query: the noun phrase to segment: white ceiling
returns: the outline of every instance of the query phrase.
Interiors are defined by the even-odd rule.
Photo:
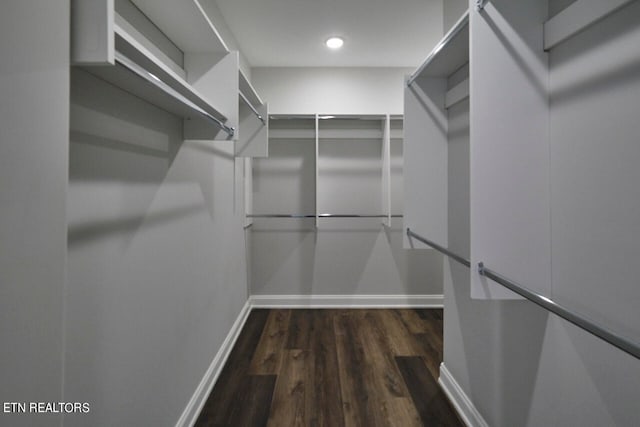
[[[442,35],[442,0],[217,0],[219,8],[229,28],[236,38],[242,52],[253,67],[303,67],[307,66],[382,67],[415,67],[419,65]],[[323,43],[330,35],[339,35],[345,39],[345,45],[339,51],[330,51]]]

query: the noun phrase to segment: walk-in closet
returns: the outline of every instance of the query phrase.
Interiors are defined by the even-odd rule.
[[[408,426],[640,426],[637,397],[640,381],[640,288],[635,263],[640,255],[640,6],[638,0],[352,0],[316,2],[285,0],[7,0],[0,5],[0,378],[0,426],[327,426],[331,427]]]

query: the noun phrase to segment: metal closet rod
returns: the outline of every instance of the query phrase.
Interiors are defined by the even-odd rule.
[[[239,94],[241,98],[247,105],[257,117],[263,124],[263,125],[266,124],[265,120],[263,117],[251,103],[248,99],[242,92],[243,91],[239,91]]]
[[[469,260],[429,240],[411,231],[410,228],[407,228],[407,236],[410,238],[414,238],[428,245],[447,256],[464,265],[469,268],[471,264]]]
[[[481,275],[487,277],[545,309],[570,322],[577,326],[636,358],[640,359],[640,346],[628,339],[592,321],[544,296],[530,290],[485,267],[481,261],[478,266],[478,270]]]
[[[479,274],[490,279],[545,309],[581,328],[623,351],[635,357],[640,359],[640,346],[632,341],[578,314],[542,295],[534,292],[485,267],[483,262],[478,264],[478,270]],[[468,267],[471,265],[470,261],[427,239],[418,235],[407,228],[407,235],[416,239],[428,245]]]
[[[322,218],[386,218],[390,215],[378,214],[337,214],[323,213],[318,215],[312,214],[247,214],[246,217],[251,218],[317,218],[315,217]],[[403,214],[392,214],[391,217],[398,218],[403,217]]]
[[[162,80],[122,54],[116,51],[115,56],[116,62],[126,69],[154,86],[186,106],[200,114],[205,118],[217,125],[220,129],[227,133],[230,138],[235,134],[235,128],[227,126],[217,118],[210,114],[178,92]]]
[[[467,10],[462,17],[458,20],[454,26],[435,47],[427,57],[420,67],[410,76],[407,82],[407,86],[411,86],[420,75],[446,46],[468,25],[469,19],[469,11]]]

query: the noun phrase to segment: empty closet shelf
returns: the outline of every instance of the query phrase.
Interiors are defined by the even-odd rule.
[[[469,13],[467,10],[453,27],[434,48],[423,62],[413,74],[407,79],[407,86],[411,86],[417,78],[424,77],[447,77],[457,70],[469,61]]]
[[[234,133],[234,128],[225,125],[227,118],[214,107],[186,81],[160,60],[142,44],[116,23],[114,27],[115,37],[115,65],[87,65],[83,67],[89,72],[121,89],[134,95],[166,111],[170,112],[186,119],[202,120],[215,126],[216,130],[221,129],[232,137]]]
[[[149,72],[122,54],[116,51],[116,66],[92,67],[88,69],[91,73],[144,100],[164,110],[188,119],[195,119],[202,118],[212,123],[224,131],[231,137],[235,130],[227,126],[219,119],[206,111],[188,99],[152,73]]]

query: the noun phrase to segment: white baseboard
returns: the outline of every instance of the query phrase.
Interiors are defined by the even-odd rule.
[[[214,358],[197,388],[178,421],[177,420],[176,427],[190,427],[194,425],[211,391],[221,372],[250,313],[252,307],[249,299],[245,304],[231,328],[221,347]]]
[[[252,308],[443,308],[443,295],[251,295],[250,300]]]
[[[480,413],[449,371],[448,370],[443,362],[440,366],[440,371],[439,384],[457,411],[460,417],[468,427],[488,427],[488,425]]]

